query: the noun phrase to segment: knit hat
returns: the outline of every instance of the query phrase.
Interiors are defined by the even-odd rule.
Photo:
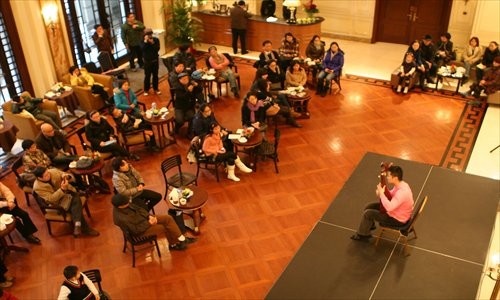
[[[424,40],[432,40],[432,36],[428,34],[427,34],[424,36]]]
[[[177,78],[178,76],[178,80],[179,79],[186,76],[190,76],[189,75],[188,73],[183,73],[185,72],[178,74]]]
[[[151,28],[146,28],[144,31],[145,36],[147,34],[152,34],[153,33],[153,29]]]
[[[124,195],[120,194],[117,194],[113,196],[111,201],[113,205],[113,206],[117,207],[125,205],[129,203],[129,198]]]

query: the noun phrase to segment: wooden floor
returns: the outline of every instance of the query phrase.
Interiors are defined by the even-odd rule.
[[[299,121],[304,127],[299,129],[281,125],[282,139],[279,150],[279,174],[275,173],[272,161],[260,162],[258,172],[254,174],[237,173],[242,182],[236,183],[223,178],[218,184],[213,173],[201,170],[199,185],[209,191],[209,202],[204,210],[207,216],[198,242],[192,245],[184,252],[168,252],[165,238],[161,239],[162,258],[158,258],[154,251],[139,253],[136,269],[131,267],[131,253],[122,253],[122,234],[112,221],[112,208],[109,195],[98,195],[91,199],[89,205],[92,212],[91,224],[101,233],[100,237],[73,239],[68,226],[56,224],[53,229],[54,237],[49,236],[40,212],[34,201],[28,210],[38,226],[42,246],[29,246],[15,233],[15,243],[31,247],[30,253],[12,253],[5,258],[9,271],[18,279],[10,290],[21,299],[55,299],[63,279],[62,270],[67,265],[76,263],[82,270],[99,268],[103,276],[103,286],[114,299],[262,299],[331,202],[363,155],[368,151],[436,165],[440,164],[466,105],[463,101],[426,94],[411,93],[407,96],[396,95],[389,88],[343,79],[341,94],[322,98],[314,96],[310,105],[311,119]],[[183,155],[185,171],[196,171],[195,165],[190,165],[184,160],[189,140],[180,136],[176,145],[170,146],[160,153],[148,153],[136,147],[142,161],[132,163],[144,176],[148,188],[164,193],[164,187],[159,165],[163,159],[177,153]],[[225,127],[240,128],[240,101],[230,97],[224,97],[213,104],[218,119]],[[144,101],[166,104],[168,100],[168,87],[164,80],[160,87],[162,96],[139,97]],[[243,76],[242,91],[248,90],[254,69],[247,65],[240,65],[239,70]],[[14,190],[21,207],[26,208],[24,197],[15,186],[12,173],[2,181]],[[105,167],[104,178],[110,183],[112,173],[109,164]],[[155,211],[160,214],[166,213],[166,203],[161,203]],[[75,136],[70,139],[77,143]],[[374,177],[378,170],[373,170]]]

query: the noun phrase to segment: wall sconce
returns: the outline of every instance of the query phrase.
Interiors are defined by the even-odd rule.
[[[298,0],[286,0],[283,2],[283,6],[287,7],[290,11],[290,17],[287,21],[287,23],[294,24],[296,23],[296,10],[300,5],[300,1]]]
[[[51,29],[53,34],[55,34],[56,25],[58,17],[58,8],[55,2],[48,2],[50,3],[45,3],[45,4],[42,9],[42,15],[44,19],[46,26],[47,26]]]
[[[500,289],[500,253],[494,253],[491,258],[491,262],[487,275],[489,277],[495,281],[495,285],[490,299],[492,300],[496,300]]]

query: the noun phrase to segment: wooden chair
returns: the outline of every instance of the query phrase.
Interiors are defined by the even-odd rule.
[[[121,126],[116,126],[119,137],[124,147],[126,148],[127,152],[130,152],[130,147],[138,145],[145,145],[148,141],[148,140],[145,133],[143,129],[139,129],[131,131],[124,131],[119,127]]]
[[[390,231],[398,234],[397,242],[401,239],[404,239],[402,250],[404,249],[405,253],[409,254],[407,250],[408,242],[409,241],[417,238],[416,230],[414,226],[416,221],[422,212],[428,200],[428,196],[425,196],[423,200],[417,203],[414,207],[414,211],[412,216],[408,222],[403,226],[393,226],[386,224],[381,223],[379,224],[381,228],[380,233],[377,237],[375,242],[375,246],[377,246],[380,239],[385,231]],[[413,232],[413,238],[408,238],[409,234]]]
[[[280,139],[281,134],[279,129],[275,127],[274,136],[274,144],[268,142],[264,142],[257,148],[255,156],[254,165],[254,169],[256,172],[257,168],[257,162],[259,157],[265,158],[269,157],[273,159],[276,173],[279,173],[277,162],[279,161],[278,154],[278,147]]]
[[[22,171],[20,171],[21,168],[25,168],[23,166],[22,155],[20,155],[14,162],[11,167],[11,171],[15,174],[17,183],[18,183],[18,186],[22,189],[25,196],[27,206],[30,206],[29,197],[29,195],[33,193],[33,190],[31,186],[29,186],[21,176]]]
[[[121,229],[122,231],[124,240],[123,253],[125,253],[127,249],[127,241],[130,245],[130,249],[132,252],[132,266],[135,267],[135,256],[136,252],[153,247],[156,247],[157,252],[159,257],[161,257],[161,253],[158,244],[156,235],[146,236],[135,236],[125,230]],[[147,245],[147,247],[140,247],[140,249],[136,249],[136,247]]]
[[[101,284],[102,279],[101,274],[99,269],[93,269],[91,270],[82,271],[82,273],[86,275],[93,283],[97,283],[99,290],[100,294],[104,293]]]
[[[339,87],[339,91],[342,90],[341,83],[340,84],[340,79],[342,75],[342,69],[340,69],[339,74],[339,75],[333,78],[331,84],[330,82],[329,92],[330,96],[332,93],[333,87],[332,83],[335,82]]]
[[[165,189],[164,200],[166,200],[168,193],[169,185],[178,188],[187,186],[193,184],[197,185],[197,175],[190,173],[186,172],[182,172],[181,165],[182,163],[181,156],[178,154],[165,159],[161,164],[161,168],[165,183]],[[177,173],[171,176],[167,176],[167,172],[171,170],[177,168]]]
[[[219,175],[218,171],[221,166],[225,167],[225,163],[216,161],[213,160],[211,156],[208,156],[203,152],[200,137],[196,136],[191,140],[191,149],[194,151],[197,165],[196,177],[198,177],[200,169],[213,170],[215,171],[217,182],[219,182]]]
[[[240,75],[238,73],[238,69],[232,58],[229,53],[223,53],[224,56],[228,59],[230,63],[229,66],[233,71],[238,84],[238,88],[241,89]],[[219,76],[218,76],[215,81],[215,82],[217,86],[217,94],[219,98],[222,94],[222,84],[226,84],[226,93],[227,95],[229,90],[228,88],[229,80],[223,77]],[[211,67],[209,60],[210,56],[208,56],[205,61],[208,68],[210,69]]]
[[[51,222],[62,222],[72,224],[72,219],[71,215],[69,211],[65,211],[63,208],[54,206],[48,205],[43,198],[42,198],[33,190],[33,196],[37,203],[41,211],[44,216],[48,229],[49,234],[52,235]],[[88,206],[87,201],[87,197],[83,196],[79,196],[82,202],[82,206],[86,212],[87,215],[90,219],[91,215]]]

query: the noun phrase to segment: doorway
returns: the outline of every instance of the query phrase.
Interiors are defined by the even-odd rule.
[[[375,11],[375,18],[372,42],[383,42],[403,44],[409,44],[416,39],[422,39],[424,35],[429,34],[432,36],[434,41],[438,41],[440,34],[447,31],[452,5],[452,0],[377,0]]]

